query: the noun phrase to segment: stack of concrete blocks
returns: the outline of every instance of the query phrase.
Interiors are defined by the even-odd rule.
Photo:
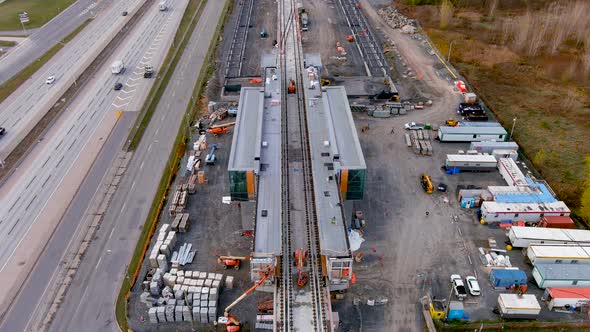
[[[168,271],[168,265],[166,261],[164,267],[159,265],[166,260],[167,255],[164,255],[164,259],[158,256],[165,253],[159,251],[162,245],[163,245],[166,239],[168,232],[170,229],[170,225],[166,223],[163,223],[157,235],[157,239],[155,244],[150,253],[149,258],[150,267],[155,268],[160,268],[164,271]]]
[[[166,257],[170,257],[171,254],[175,245],[176,245],[176,232],[174,231],[170,231],[166,236],[165,240],[163,242],[160,246],[160,254],[164,254]]]
[[[160,289],[162,288],[163,282],[163,273],[160,269],[156,269],[156,271],[154,274],[150,283],[150,287],[149,287],[151,295],[156,295],[156,296],[160,294]]]

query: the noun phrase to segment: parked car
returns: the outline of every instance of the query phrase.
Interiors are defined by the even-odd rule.
[[[55,77],[56,76],[52,75],[48,77],[46,81],[46,84],[53,84],[55,81]]]
[[[451,281],[454,292],[457,298],[461,301],[463,301],[466,297],[467,299],[467,292],[461,276],[457,274],[453,274],[455,275],[451,275]]]
[[[0,136],[2,136],[6,133],[6,129],[4,127],[0,127]]]
[[[415,130],[424,129],[425,127],[425,125],[420,123],[410,122],[411,123],[406,123],[404,126],[406,130]]]
[[[437,190],[441,192],[446,192],[448,187],[445,183],[439,183],[437,187]]]
[[[481,290],[479,284],[477,280],[474,276],[467,276],[466,279],[467,286],[471,295],[475,296],[479,296],[481,294]]]
[[[122,14],[122,16],[127,16],[128,14],[128,12],[127,11],[123,11]]]
[[[116,83],[114,87],[114,90],[117,91],[122,89],[123,85],[122,83]]]

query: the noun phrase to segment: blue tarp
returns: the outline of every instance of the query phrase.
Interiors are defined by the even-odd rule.
[[[525,194],[505,193],[498,193],[494,195],[494,200],[500,203],[550,203],[557,202],[557,200],[551,193],[545,184],[534,181],[528,177],[525,177],[526,180],[530,188],[535,188],[539,191],[536,193]]]
[[[527,277],[524,271],[518,270],[493,269],[490,275],[490,282],[492,286],[497,288],[501,287],[505,288],[514,285],[522,285],[527,283]]]

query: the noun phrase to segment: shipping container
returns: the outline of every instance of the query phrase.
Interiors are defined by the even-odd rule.
[[[556,287],[573,287],[575,288],[590,287],[590,264],[535,264],[532,274],[539,288]]]
[[[459,319],[463,319],[464,317],[464,306],[462,302],[460,301],[450,301],[449,306],[448,314],[447,315],[447,319],[452,320]]]
[[[519,295],[517,294],[500,294],[498,297],[498,308],[502,318],[536,319],[540,312],[541,308],[538,301],[534,295],[526,294]]]
[[[586,245],[590,246],[590,231],[586,230],[570,229],[543,228],[537,227],[527,227],[513,226],[510,230],[508,236],[513,247],[525,248],[532,244],[559,244],[566,245],[573,244]]]
[[[515,285],[518,286],[527,284],[527,277],[524,271],[516,269],[492,269],[490,276],[490,282],[493,288],[507,288],[511,287]]]
[[[518,221],[531,222],[535,223],[540,221],[541,217],[546,216],[569,216],[570,212],[565,203],[561,201],[549,203],[501,203],[493,201],[482,202],[481,213],[481,217],[484,222],[489,223],[512,223]]]
[[[524,175],[514,160],[510,158],[500,158],[497,165],[500,174],[504,179],[507,182],[508,186],[529,186]]]
[[[545,291],[541,299],[547,302],[548,308],[550,310],[558,309],[565,310],[573,310],[590,304],[590,288],[581,287],[583,288],[560,288],[548,287]]]
[[[497,160],[493,156],[487,155],[477,155],[455,154],[448,154],[445,163],[445,169],[458,169],[464,171],[488,171],[495,170],[497,166]]]
[[[568,216],[545,216],[541,218],[541,219],[538,225],[540,227],[552,228],[575,229],[576,226],[573,220]]]
[[[457,127],[441,126],[438,131],[438,139],[442,142],[463,142],[486,141],[505,141],[507,137],[507,131],[502,127],[475,127],[463,126]]]
[[[470,146],[469,150],[475,150],[481,153],[486,153],[491,154],[495,150],[509,150],[518,151],[519,145],[515,142],[509,142],[487,141],[480,141],[478,142],[472,142]]]
[[[538,264],[590,264],[590,246],[566,245],[547,245],[531,244],[527,249],[526,253],[529,260],[533,265]]]

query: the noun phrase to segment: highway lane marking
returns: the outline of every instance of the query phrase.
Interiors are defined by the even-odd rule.
[[[117,108],[122,108],[130,103],[128,102],[125,103],[121,105],[113,103],[112,106],[116,107]]]
[[[62,155],[61,159],[59,160],[55,167],[57,169],[59,165],[60,165],[63,160],[65,156],[66,155]]]
[[[136,91],[136,89],[135,89],[128,91],[124,89],[122,89],[121,92],[127,94],[128,94],[132,93]],[[127,83],[125,84],[129,86]]]
[[[103,256],[101,255],[99,258],[99,259],[95,267],[95,271],[97,270],[101,262]]]
[[[124,98],[120,96],[117,96],[116,98],[121,100],[124,101],[133,97],[132,95]]]
[[[56,151],[59,147],[60,147],[63,142],[63,137],[62,139],[55,148]]]
[[[148,147],[147,152],[149,152],[151,150],[152,146],[152,145],[151,143]]]
[[[31,184],[32,184],[35,179],[36,179],[37,175],[35,175],[29,182],[25,188],[26,189],[28,189]]]
[[[130,191],[132,191],[135,185],[135,181],[133,181]]]
[[[139,85],[139,83],[133,84],[126,83],[125,85],[131,88],[135,87],[135,86]],[[130,93],[136,91],[136,89],[134,89],[134,90],[126,92],[127,91],[123,90],[122,91],[126,93]]]
[[[31,200],[25,209],[25,211],[28,210],[28,209],[36,198],[37,198],[37,195],[35,195]]]
[[[75,124],[73,124],[69,130],[68,129],[67,135],[69,135],[74,128],[75,126]]]
[[[108,239],[110,240],[114,232],[115,228],[116,227],[113,227],[109,235]]]
[[[41,167],[42,168],[44,168],[48,162],[51,158],[51,157],[50,155]]]
[[[136,75],[140,75],[142,73],[140,72],[132,72]]]
[[[145,161],[141,161],[143,162],[140,164],[140,168],[138,169],[142,170],[144,165]]]
[[[140,79],[140,77],[136,77],[136,78],[129,77],[129,80],[135,81],[139,79]]]
[[[155,131],[155,135],[158,135],[160,128],[157,128],[156,133]]]
[[[76,142],[77,139],[74,139],[74,140],[68,148],[67,150],[69,151],[73,146]],[[64,156],[65,158],[65,155]],[[62,158],[63,160],[63,157]]]
[[[7,235],[10,235],[20,220],[20,218],[18,218],[16,222],[15,222],[10,230]]]
[[[8,211],[8,212],[12,212],[11,211],[19,200],[20,200],[21,197],[19,196],[14,202]]]
[[[44,188],[49,179],[53,176],[52,175],[51,173],[46,179],[42,185],[41,188]]]
[[[121,214],[123,214],[123,210],[124,211],[126,207],[127,201],[125,201],[121,210]]]

